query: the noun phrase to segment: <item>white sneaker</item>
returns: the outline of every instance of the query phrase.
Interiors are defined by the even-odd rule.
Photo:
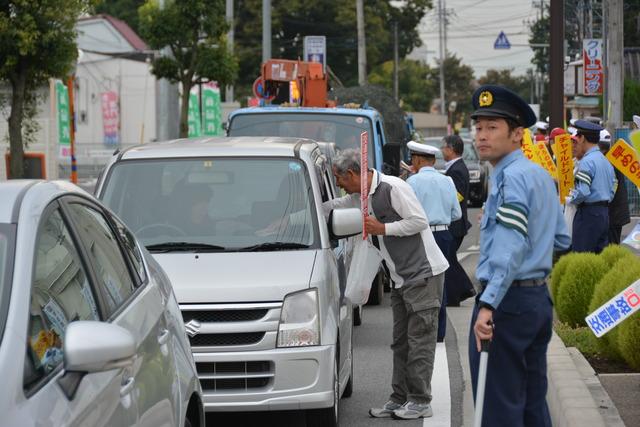
[[[390,418],[396,409],[401,409],[402,405],[393,401],[389,400],[384,404],[382,408],[371,408],[369,411],[370,416],[376,418]]]
[[[407,420],[423,418],[431,417],[433,416],[433,412],[430,404],[421,404],[409,401],[401,407],[395,410],[391,416],[395,419],[400,419]]]

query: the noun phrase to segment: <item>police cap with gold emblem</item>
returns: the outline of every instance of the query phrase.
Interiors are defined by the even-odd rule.
[[[513,120],[523,127],[530,127],[536,123],[536,115],[526,101],[516,94],[504,87],[495,85],[483,85],[476,90],[472,98],[472,103],[475,110],[471,116],[472,120],[481,117],[495,117],[508,118]]]

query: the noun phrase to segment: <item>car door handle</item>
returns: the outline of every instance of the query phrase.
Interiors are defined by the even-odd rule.
[[[170,331],[169,330],[165,328],[164,330],[163,328],[158,336],[158,343],[161,345],[163,345],[167,343],[169,339],[170,335]]]
[[[129,394],[132,390],[135,384],[135,380],[134,377],[128,377],[128,378],[124,380],[121,386],[120,393],[121,397],[123,397]]]

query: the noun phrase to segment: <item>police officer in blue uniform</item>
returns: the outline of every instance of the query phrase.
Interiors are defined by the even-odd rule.
[[[578,252],[591,252],[600,253],[609,243],[608,235],[609,225],[609,204],[614,197],[616,185],[616,177],[613,167],[600,151],[598,145],[603,128],[597,124],[584,120],[578,120],[574,122],[573,141],[573,152],[579,163],[575,177],[575,186],[570,195],[570,202],[578,207],[573,221],[572,242],[572,250]]]
[[[553,181],[546,171],[525,157],[520,148],[525,128],[534,124],[537,118],[525,100],[502,86],[486,85],[477,89],[472,100],[475,111],[471,116],[475,121],[476,144],[481,160],[487,160],[494,166],[489,193],[482,216],[480,257],[476,273],[482,289],[476,300],[472,318],[469,340],[469,354],[474,394],[476,392],[481,340],[491,340],[482,425],[494,427],[552,426],[545,398],[547,389],[546,353],[552,332],[552,306],[545,280],[551,269],[553,250],[566,250],[571,244]]]

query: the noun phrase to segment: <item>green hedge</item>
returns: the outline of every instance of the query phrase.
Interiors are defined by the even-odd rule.
[[[549,284],[551,293],[554,303],[557,303],[557,297],[558,291],[560,287],[561,280],[564,275],[566,271],[568,266],[572,263],[574,259],[579,258],[580,253],[568,253],[570,254],[563,255],[555,264],[552,271]]]
[[[607,264],[609,268],[613,268],[616,263],[621,259],[630,256],[635,257],[632,251],[626,247],[619,245],[611,244],[604,249],[601,253],[600,256]]]
[[[571,260],[560,280],[559,289],[557,290],[556,309],[559,319],[573,327],[582,326],[586,325],[584,319],[588,315],[588,310],[593,294],[596,283],[606,274],[609,269],[607,265],[603,259],[597,255],[592,253],[577,253]]]

